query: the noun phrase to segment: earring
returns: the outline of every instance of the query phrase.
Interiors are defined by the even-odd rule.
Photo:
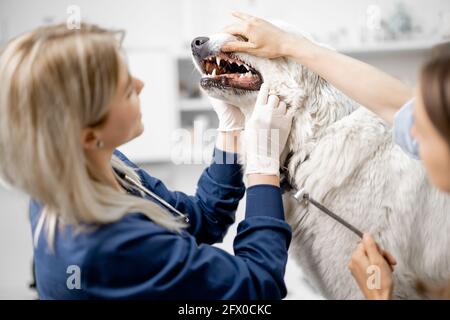
[[[105,147],[104,146],[104,142],[100,140],[98,140],[96,145],[98,149]]]

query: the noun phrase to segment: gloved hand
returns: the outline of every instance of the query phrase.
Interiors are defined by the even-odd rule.
[[[243,130],[245,125],[245,117],[238,107],[234,106],[235,105],[228,104],[220,100],[209,97],[214,110],[218,116],[219,122],[219,126],[216,130],[223,132],[234,131],[239,130]]]
[[[278,97],[274,95],[269,95],[269,88],[264,83],[261,87],[252,115],[246,125],[244,136],[246,162],[245,175],[254,173],[279,176],[280,160],[280,156],[286,144],[292,124],[293,115],[292,111],[287,112],[286,103],[280,102]]]

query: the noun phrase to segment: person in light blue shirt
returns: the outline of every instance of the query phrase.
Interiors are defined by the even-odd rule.
[[[419,149],[418,144],[416,139],[412,136],[411,131],[414,125],[414,114],[413,116],[415,102],[413,98],[403,105],[397,112],[394,117],[393,132],[394,141],[401,147],[403,151],[411,157],[415,159],[420,159],[419,154]]]
[[[435,48],[428,62],[423,66],[420,76],[420,83],[415,92],[400,81],[369,65],[357,60],[316,44],[304,37],[286,32],[263,20],[244,13],[235,12],[238,22],[227,27],[225,32],[241,36],[249,41],[236,41],[225,44],[221,50],[231,52],[240,51],[267,58],[288,57],[295,60],[318,74],[350,97],[378,115],[388,123],[393,125],[393,138],[400,148],[412,158],[422,161],[431,182],[438,188],[450,194],[450,43],[444,43]],[[391,267],[397,262],[390,254],[381,251],[370,235],[365,235],[363,242],[359,245],[350,264],[351,271],[366,297],[372,299],[388,299],[392,291]],[[368,290],[366,267],[372,264],[378,264],[382,271],[382,288],[378,290]],[[450,285],[447,293],[450,298]]]

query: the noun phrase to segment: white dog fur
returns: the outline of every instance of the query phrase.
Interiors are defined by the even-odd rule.
[[[288,176],[293,185],[306,188],[312,197],[363,231],[373,234],[377,242],[396,257],[398,264],[394,273],[394,298],[405,299],[421,298],[415,290],[417,280],[433,283],[442,283],[450,278],[450,197],[430,185],[421,162],[411,159],[393,142],[391,128],[378,117],[348,98],[324,80],[301,65],[291,60],[283,58],[270,60],[235,52],[236,57],[258,70],[265,82],[270,85],[271,93],[279,95],[296,112],[287,148],[294,154],[288,163]],[[327,299],[358,299],[363,297],[347,267],[352,253],[360,239],[311,205],[296,203],[286,194],[284,200],[287,220],[293,229],[293,238],[289,252],[297,259],[309,280]],[[205,90],[207,94],[240,107],[247,117],[251,114],[258,92],[228,89],[212,88]],[[222,44],[236,38],[227,34],[211,35],[207,44],[212,54],[219,52]],[[290,26],[282,25],[284,29],[295,32]]]

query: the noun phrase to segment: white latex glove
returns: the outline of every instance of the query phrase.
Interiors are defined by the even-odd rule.
[[[218,116],[219,122],[219,126],[216,130],[223,132],[234,131],[239,130],[243,130],[245,125],[245,117],[238,107],[234,106],[235,105],[228,104],[220,100],[209,97],[214,110]]]
[[[286,144],[292,124],[293,112],[287,112],[286,103],[280,102],[278,97],[274,95],[269,95],[269,86],[262,84],[253,112],[246,126],[244,137],[246,156],[246,165],[245,174],[250,174],[254,173],[279,176],[280,158],[282,152]]]

